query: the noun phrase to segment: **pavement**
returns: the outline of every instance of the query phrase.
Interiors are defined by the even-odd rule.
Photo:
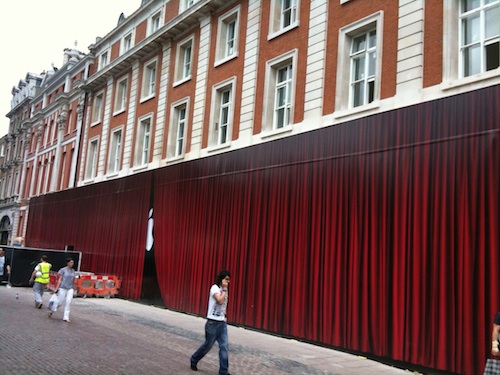
[[[51,294],[46,291],[42,309],[34,309],[34,300],[31,288],[14,287],[8,288],[3,284],[0,288],[0,375],[56,375],[63,374],[86,375],[136,375],[179,374],[201,375],[218,374],[218,348],[216,344],[206,357],[198,363],[198,372],[191,371],[188,360],[204,339],[204,318],[117,298],[74,298],[71,307],[70,324],[62,321],[62,308],[49,319],[47,306]],[[230,373],[234,375],[252,375],[256,374],[275,375],[287,374],[360,375],[408,375],[417,373],[384,364],[359,356],[315,345],[229,325],[228,329]]]

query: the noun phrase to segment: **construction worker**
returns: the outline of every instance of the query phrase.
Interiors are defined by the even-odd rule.
[[[50,276],[49,273],[52,266],[51,264],[47,262],[47,256],[42,254],[41,261],[35,268],[31,276],[30,280],[30,284],[34,282],[33,288],[35,301],[35,308],[41,309],[43,302],[43,294],[50,280]]]

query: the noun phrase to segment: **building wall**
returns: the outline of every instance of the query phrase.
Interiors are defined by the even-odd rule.
[[[14,91],[11,137],[15,142],[7,142],[8,157],[3,164],[2,191],[4,195],[0,211],[12,207],[12,222],[20,227],[13,231],[19,235],[36,232],[30,219],[30,199],[74,187],[113,186],[113,181],[128,183],[152,176],[149,172],[166,167],[164,174],[181,175],[184,168],[201,165],[208,170],[232,163],[231,156],[246,154],[252,161],[255,156],[245,150],[268,149],[289,139],[302,139],[305,144],[290,143],[292,149],[280,148],[274,160],[278,163],[301,147],[308,147],[306,134],[329,133],[344,136],[340,129],[374,118],[384,122],[397,117],[383,115],[394,112],[408,117],[408,108],[470,93],[498,86],[499,67],[466,75],[460,45],[460,0],[341,1],[297,0],[285,19],[280,17],[280,0],[201,0],[186,9],[185,0],[153,0],[145,4],[90,47],[88,55],[66,50],[63,68],[49,72],[31,84],[32,95],[23,103],[25,82]],[[453,371],[477,369],[477,363],[447,365],[413,357],[400,347],[395,359]],[[392,128],[396,133],[421,129],[432,132],[441,130],[439,122],[433,122],[433,129],[425,127],[428,117],[421,116],[401,123],[404,128]],[[115,148],[113,131],[122,130],[119,170],[110,169]],[[354,84],[353,66],[365,67],[359,56],[375,62],[373,70],[360,70],[358,86]],[[347,146],[370,131],[370,127],[361,126],[342,141]],[[123,77],[127,79],[125,107],[118,111],[116,105]],[[228,108],[228,136],[224,140],[221,121],[224,105]],[[235,53],[230,55],[228,40],[235,19]],[[353,87],[362,87],[371,94],[355,99]],[[189,74],[181,77],[182,65],[189,55]],[[185,107],[186,115],[183,133],[178,133],[181,116]],[[92,119],[98,97],[102,108],[97,119]],[[248,325],[283,332],[280,327],[262,327],[253,321]],[[22,165],[12,159],[23,148]],[[157,14],[162,19],[156,30],[152,29]],[[499,3],[491,1],[487,7],[499,7]],[[359,153],[370,153],[371,149],[360,148]],[[273,168],[270,161],[260,168]],[[144,97],[144,91],[151,88],[152,92]],[[100,255],[92,252],[91,257],[98,259]],[[152,122],[146,132],[147,118]],[[284,123],[274,121],[280,115]],[[354,350],[372,350],[357,346]],[[381,131],[386,128],[375,122]],[[496,43],[494,37],[486,43]],[[147,153],[144,164],[141,155]],[[125,45],[130,34],[130,45]]]

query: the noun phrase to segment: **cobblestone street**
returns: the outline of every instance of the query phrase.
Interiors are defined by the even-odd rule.
[[[43,309],[39,310],[34,308],[33,296],[31,288],[7,288],[3,285],[0,289],[0,330],[2,337],[2,346],[0,352],[0,375],[36,374],[66,374],[85,375],[194,374],[189,367],[189,358],[203,340],[204,319],[116,298],[75,298],[72,304],[71,323],[62,322],[62,308],[49,320],[47,306],[50,294],[45,292]],[[284,374],[375,374],[385,375],[410,374],[410,372],[353,355],[333,350],[236,327],[229,326],[230,370],[232,375],[255,374],[277,375]],[[212,350],[198,365],[200,375],[218,373],[218,349],[216,344]]]

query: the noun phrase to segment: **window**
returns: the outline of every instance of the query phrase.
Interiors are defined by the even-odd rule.
[[[190,37],[178,43],[177,50],[175,84],[179,84],[188,80],[191,78],[192,58],[193,43],[194,37]]]
[[[102,69],[109,64],[109,56],[108,51],[104,51],[99,57],[98,70]]]
[[[276,69],[276,86],[274,110],[274,122],[273,126],[275,130],[281,128],[290,124],[291,106],[292,79],[293,67],[291,63]]]
[[[298,3],[299,0],[271,0],[270,27],[270,32],[271,38],[275,36],[272,34],[279,34],[287,31],[297,26],[298,26],[298,12],[299,8]]]
[[[218,26],[217,49],[216,63],[221,63],[233,57],[237,56],[238,48],[239,13],[240,9],[237,7],[220,17]]]
[[[444,0],[443,7],[444,24],[443,29],[443,81],[447,83],[443,88],[477,82],[479,80],[490,79],[497,80],[500,72],[499,68],[500,62],[500,21],[500,0]]]
[[[119,129],[112,132],[111,138],[109,154],[108,171],[110,173],[114,173],[118,172],[120,168],[120,164],[122,147],[122,129]]]
[[[127,77],[118,80],[117,82],[115,92],[115,96],[114,113],[118,113],[122,112],[126,109],[127,97],[127,87],[128,81]]]
[[[263,129],[268,131],[281,129],[293,124],[293,104],[295,80],[295,71],[297,51],[293,51],[267,63],[266,81],[267,83],[264,107],[264,114]]]
[[[160,11],[156,13],[149,19],[149,24],[148,28],[149,32],[148,35],[150,35],[157,31],[160,27],[162,22],[161,11]]]
[[[185,152],[186,142],[186,134],[188,123],[188,110],[189,108],[187,99],[176,103],[172,105],[169,135],[169,144],[167,152],[167,158],[174,158],[182,156]]]
[[[336,111],[344,111],[364,106],[377,101],[380,99],[381,56],[383,17],[383,12],[378,12],[339,30],[339,48],[337,70],[337,78],[336,97],[335,101]]]
[[[373,102],[374,98],[374,93],[376,58],[376,30],[371,30],[352,39],[350,58],[351,62],[350,95],[350,102],[353,108]]]
[[[175,156],[178,156],[182,154],[184,149],[184,143],[186,123],[186,106],[175,108],[176,114],[176,139],[175,152]]]
[[[195,4],[195,3],[199,1],[200,0],[181,0],[181,4],[180,9],[181,12],[184,11]]]
[[[144,63],[143,76],[142,89],[141,98],[142,100],[152,98],[155,94],[156,72],[156,59],[145,64]]]
[[[226,82],[214,87],[212,99],[213,103],[212,112],[212,117],[209,143],[214,146],[221,145],[228,143],[231,139],[234,105],[234,93],[235,79],[232,79],[228,82]]]
[[[149,156],[151,133],[151,117],[147,117],[139,120],[137,132],[137,141],[135,159],[135,165],[138,166],[146,165],[149,161]]]
[[[87,163],[86,167],[85,178],[87,179],[91,179],[95,177],[96,177],[97,168],[98,154],[98,149],[99,139],[97,138],[93,138],[95,139],[90,140],[88,147]]]
[[[105,92],[101,91],[94,96],[92,112],[91,125],[98,124],[101,120],[102,115],[104,100],[104,93]]]
[[[121,45],[121,54],[123,54],[130,50],[132,48],[133,44],[133,39],[132,33],[128,33],[122,38]]]
[[[495,69],[500,66],[500,0],[462,0],[460,3],[459,22],[460,36],[460,73],[461,77],[466,77]]]

